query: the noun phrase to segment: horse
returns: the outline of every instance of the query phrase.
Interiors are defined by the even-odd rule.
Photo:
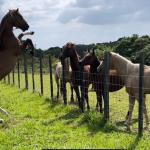
[[[0,80],[2,79],[14,69],[16,63],[18,58],[22,53],[25,48],[26,50],[27,45],[30,44],[29,40],[22,42],[17,38],[15,36],[13,32],[13,27],[15,27],[21,29],[23,32],[29,29],[29,25],[28,24],[23,17],[19,12],[19,9],[15,9],[17,10],[9,10],[9,11],[2,19],[0,26]],[[0,108],[0,112],[6,115],[8,115],[8,114],[4,109]],[[4,120],[0,119],[0,123],[3,123],[3,121]],[[34,47],[33,48],[34,50]]]
[[[128,93],[129,97],[129,109],[127,114],[126,117],[125,125],[127,126],[127,130],[130,130],[131,120],[132,118],[133,108],[134,110],[135,98],[138,102],[139,98],[139,64],[135,64],[131,62],[131,61],[120,55],[113,52],[110,52],[110,69],[116,69],[118,73],[122,79],[124,83],[126,88],[126,92]],[[146,128],[148,128],[149,124],[149,122],[146,105],[145,100],[146,102],[146,94],[150,94],[150,84],[149,80],[150,74],[150,67],[145,65],[144,68],[144,89],[143,106],[143,110],[146,122]],[[99,65],[98,70],[102,68]]]
[[[77,96],[78,102],[79,107],[80,107],[82,112],[84,112],[83,103],[82,104],[81,99],[82,97],[80,97],[79,86],[81,86],[82,91],[84,90],[83,94],[83,99],[85,99],[87,104],[87,109],[89,110],[90,108],[88,98],[88,89],[90,82],[89,83],[90,79],[89,81],[90,75],[89,77],[90,73],[90,66],[84,66],[84,77],[83,81],[84,83],[84,87],[82,87],[81,75],[79,63],[79,57],[75,48],[75,44],[74,44],[70,42],[68,42],[63,48],[61,54],[60,53],[60,58],[61,60],[69,57],[70,59],[70,64],[72,71],[71,77],[72,83],[73,88]]]
[[[100,108],[100,113],[103,113],[102,102],[102,96],[104,100],[104,76],[102,72],[98,73],[97,71],[97,67],[102,64],[102,61],[99,61],[99,60],[95,54],[94,50],[94,48],[92,52],[88,52],[80,61],[80,65],[90,65],[90,71],[91,77],[90,79],[97,97],[97,104],[96,106],[98,110],[98,104]],[[124,85],[121,79],[121,78],[116,71],[117,70],[110,70],[109,73],[109,78],[110,76],[109,82],[110,80],[109,87],[109,92],[114,92],[120,90]]]
[[[57,86],[57,98],[59,98],[59,91],[60,91],[62,95],[63,91],[62,82],[62,66],[61,62],[59,62],[56,64],[55,73],[55,79]],[[70,62],[69,58],[66,58],[64,61],[65,75],[65,85],[68,81],[70,83],[71,93],[71,101],[69,102],[74,103],[73,90],[73,89],[71,81],[71,75],[72,71],[70,66]]]

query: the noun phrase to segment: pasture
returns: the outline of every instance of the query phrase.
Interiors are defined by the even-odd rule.
[[[124,124],[125,116],[127,112],[128,104],[128,97],[124,89],[114,93],[110,93],[110,119],[109,123],[105,124],[103,119],[103,115],[95,110],[96,100],[95,93],[91,92],[89,94],[89,98],[91,109],[89,112],[87,110],[83,115],[80,111],[76,105],[72,105],[64,106],[61,97],[57,102],[55,98],[53,103],[50,98],[49,100],[50,95],[49,86],[49,74],[43,74],[44,84],[44,97],[37,93],[40,91],[39,76],[38,74],[35,74],[36,93],[34,95],[32,92],[31,75],[28,75],[29,79],[29,91],[24,90],[24,74],[21,74],[21,89],[17,89],[17,80],[15,80],[15,85],[16,87],[2,83],[0,85],[0,94],[1,96],[0,105],[7,110],[10,114],[9,118],[5,117],[0,114],[0,117],[5,119],[6,123],[0,127],[0,149],[31,149],[54,148],[96,148],[135,149],[150,149],[149,136],[149,131],[145,131],[142,138],[137,138],[137,114],[138,110],[137,103],[133,114],[133,121],[132,132],[127,132]],[[56,96],[56,85],[54,80],[54,96]],[[67,87],[68,94],[67,98],[69,103],[69,94],[70,92],[68,86]],[[150,115],[150,110],[149,108],[150,102],[147,101],[148,110]],[[17,74],[15,74],[15,79],[17,79]]]

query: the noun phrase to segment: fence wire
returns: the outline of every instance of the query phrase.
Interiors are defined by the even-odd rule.
[[[13,71],[6,77],[4,78],[3,82],[17,86],[21,89],[28,88],[29,91],[39,93],[47,97],[51,98],[53,94],[55,100],[63,102],[63,97],[61,91],[64,92],[62,84],[63,78],[62,73],[63,75],[62,64],[61,67],[60,73],[58,77],[59,79],[59,87],[57,87],[56,76],[56,70],[52,66],[50,58],[41,57],[41,60],[33,57],[33,59],[26,59],[25,64],[24,61],[25,60],[19,59],[17,64]],[[102,97],[102,107],[104,112],[104,91],[105,93],[104,85],[107,83],[104,83],[104,76],[103,72],[99,73],[82,72],[81,70],[77,71],[73,71],[69,68],[64,71],[64,81],[66,85],[66,98],[68,103],[78,103],[78,98],[77,93],[79,89],[80,99],[83,93],[83,96],[85,104],[85,109],[88,109],[86,100],[88,99],[89,103],[90,109],[96,109],[96,111],[100,111],[100,97]],[[116,125],[120,128],[124,128],[124,121],[128,111],[129,103],[129,96],[127,92],[124,84],[121,79],[126,77],[128,75],[121,76],[117,76],[114,72],[110,72],[109,77],[109,105],[110,121]],[[138,126],[138,105],[137,101],[136,101],[133,113],[132,122],[132,128],[137,130]],[[150,103],[148,100],[150,97],[146,96],[146,104],[148,112],[148,115],[150,115],[150,111],[148,107]],[[25,65],[27,66],[27,75],[28,85],[27,85],[25,73]],[[139,76],[133,74],[132,78],[137,78],[138,83]],[[71,86],[74,89],[72,98]],[[42,75],[43,82],[41,84],[41,75]],[[147,77],[149,81],[150,76],[147,76]],[[52,73],[52,78],[50,76],[50,73]],[[140,87],[135,87],[133,88],[137,89]],[[57,92],[59,89],[59,97]],[[144,127],[145,125],[145,117],[144,119]],[[81,90],[84,92],[81,94]],[[144,90],[149,90],[148,88]],[[49,81],[52,79],[52,81],[53,82]],[[51,86],[52,82],[53,85]],[[42,71],[41,69],[42,66]]]

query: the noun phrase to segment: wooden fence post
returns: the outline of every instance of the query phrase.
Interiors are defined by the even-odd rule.
[[[18,86],[20,89],[20,65],[19,60],[18,58],[17,66],[18,78]]]
[[[143,79],[144,73],[144,52],[141,52],[140,61],[140,63],[139,68],[140,66],[139,71],[139,106],[138,121],[138,133],[140,137],[143,133],[143,107],[144,93],[144,77]]]
[[[28,77],[27,64],[27,60],[26,53],[24,53],[24,66],[25,80],[25,87],[28,91]]]
[[[43,96],[43,74],[42,61],[42,53],[40,53],[40,79],[41,89],[41,93]]]
[[[34,73],[34,56],[32,56],[32,62],[31,66],[32,70],[32,82],[33,92],[35,92],[35,86]]]
[[[104,118],[106,121],[106,123],[109,119],[109,52],[105,51],[104,56]]]
[[[51,96],[52,102],[53,100],[53,80],[52,69],[52,65],[51,56],[49,54],[49,66],[50,80],[50,84]]]
[[[63,86],[62,84],[63,90],[63,95],[64,105],[67,105],[67,101],[66,92],[66,87],[65,76],[65,72],[64,59],[61,60],[62,66],[62,82]]]

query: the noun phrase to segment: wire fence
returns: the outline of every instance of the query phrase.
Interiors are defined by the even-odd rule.
[[[128,114],[129,96],[125,90],[125,86],[121,79],[121,78],[110,76],[109,69],[109,55],[106,51],[104,58],[104,74],[96,73],[88,73],[83,71],[84,67],[80,67],[79,71],[73,71],[71,75],[70,81],[70,85],[74,90],[77,96],[79,106],[84,113],[85,107],[85,103],[87,106],[89,110],[91,105],[100,111],[104,113],[104,118],[106,122],[111,121],[117,125],[123,128],[124,122],[119,121],[125,119],[126,114]],[[33,92],[37,92],[48,97],[53,101],[58,93],[57,94],[57,85],[54,81],[54,72],[51,56],[44,58],[41,53],[40,58],[36,59],[33,56],[29,61],[25,53],[23,59],[19,59],[15,68],[8,76],[4,78],[3,82],[6,83],[18,86],[21,89],[26,89]],[[143,108],[144,88],[144,82],[143,78],[144,74],[144,57],[145,56],[141,55],[140,70],[139,75],[136,77],[139,78],[139,87],[134,87],[139,89],[139,102],[136,106],[137,112],[132,116],[138,115],[138,119],[133,121],[133,128],[138,128],[138,134],[142,136],[143,130],[143,114],[144,106]],[[68,78],[66,74],[69,74],[65,67],[65,63],[62,59],[62,75],[60,84],[60,88],[58,90],[62,91],[63,97],[64,105],[67,105],[67,100],[70,95],[71,97],[71,89],[70,91],[67,84],[66,88],[66,83],[68,82]],[[89,92],[92,84],[93,92]],[[112,92],[111,90],[112,87]],[[137,123],[134,122],[139,122]]]

